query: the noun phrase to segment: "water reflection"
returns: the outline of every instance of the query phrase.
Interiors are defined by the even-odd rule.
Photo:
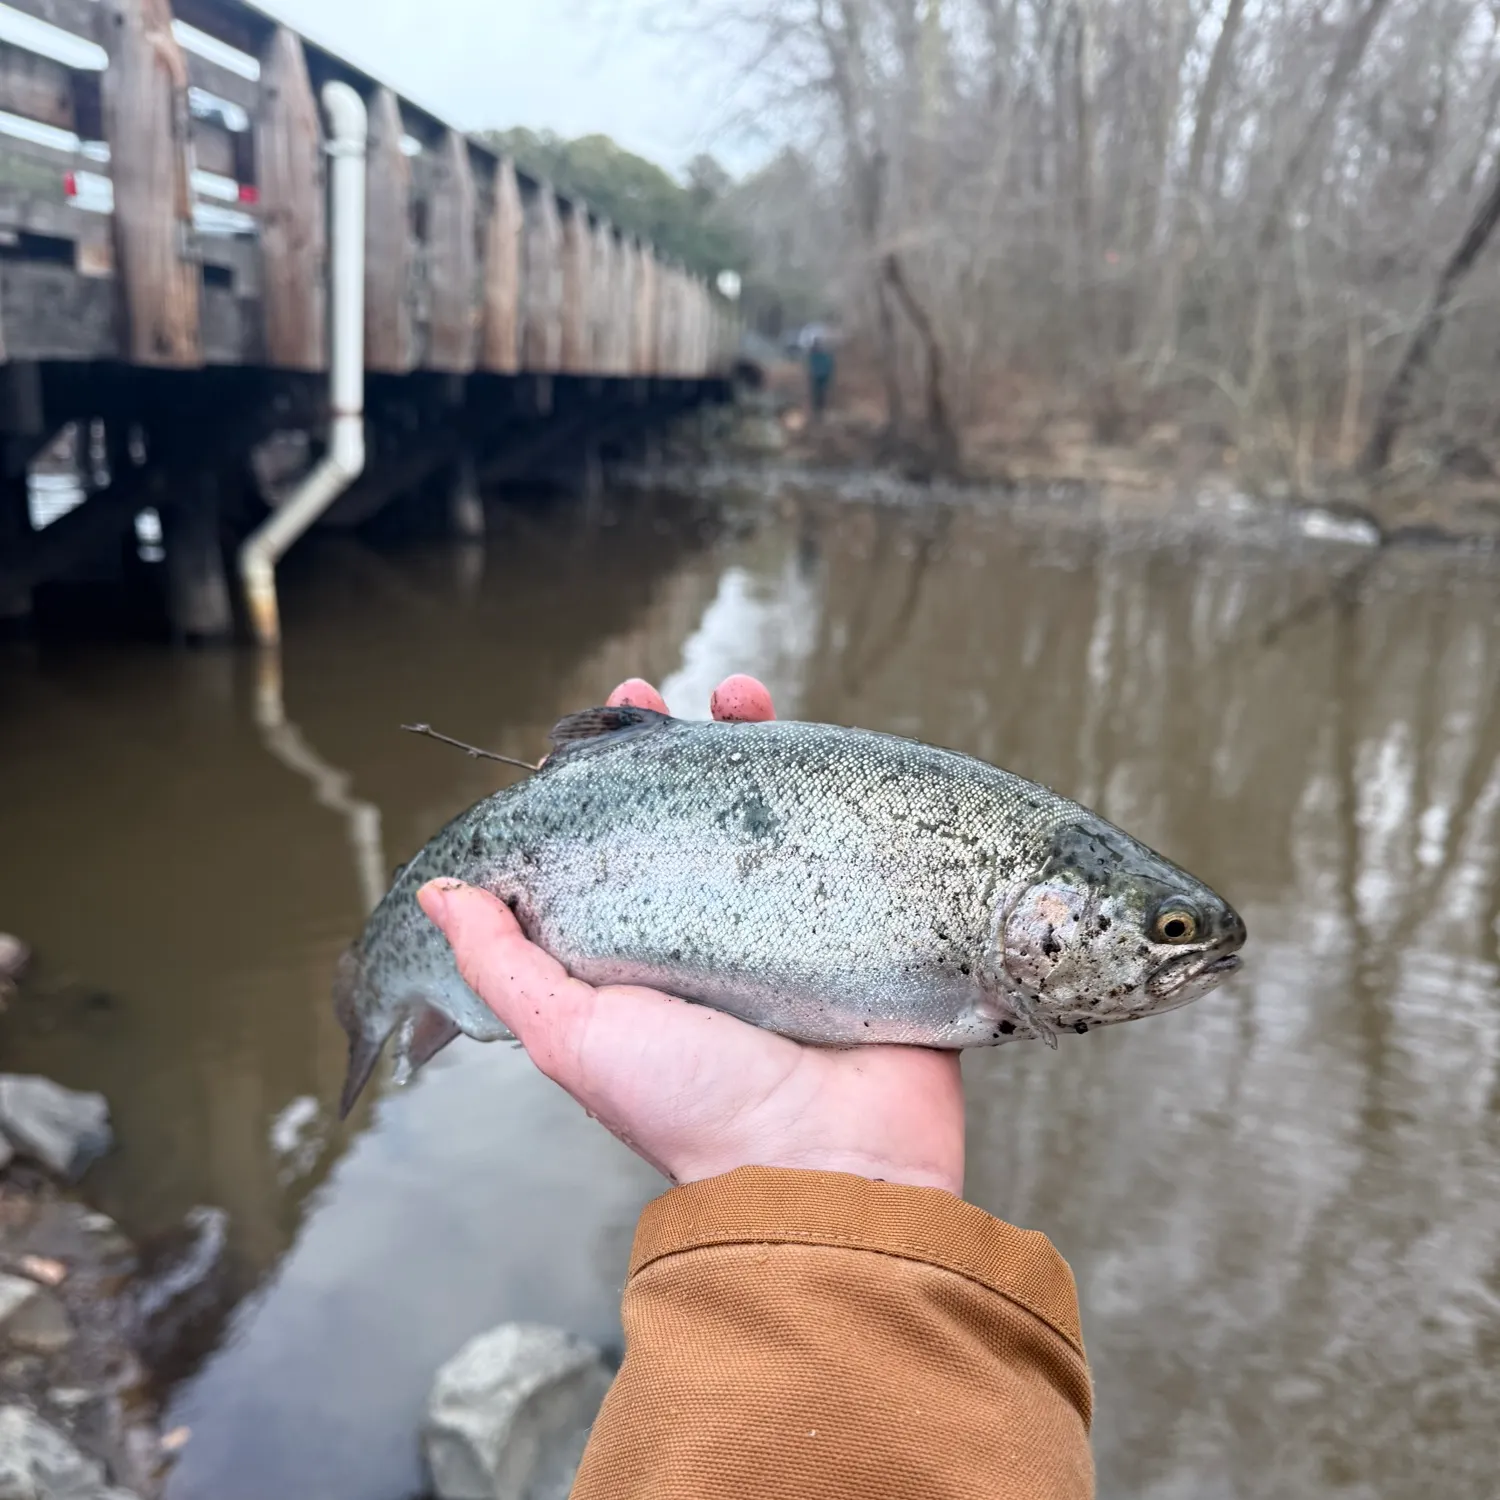
[[[126,1145],[101,1183],[137,1223],[168,1219],[196,1200],[228,1206],[247,1282],[270,1271],[221,1350],[176,1399],[195,1435],[173,1484],[179,1500],[300,1493],[375,1500],[415,1489],[414,1418],[432,1367],[468,1334],[503,1316],[543,1317],[610,1339],[633,1215],[658,1182],[505,1047],[454,1046],[422,1078],[327,1137],[306,1104],[335,1097],[344,1041],[326,1008],[327,971],[361,918],[348,841],[358,807],[378,808],[386,857],[403,859],[440,821],[512,774],[398,733],[413,718],[512,755],[535,755],[552,720],[637,671],[660,682],[673,709],[695,714],[725,671],[759,671],[787,712],[915,734],[985,756],[1088,801],[1225,890],[1251,926],[1246,968],[1224,991],[1183,1013],[1042,1049],[1017,1046],[969,1056],[972,1197],[999,1214],[1048,1231],[1075,1265],[1098,1386],[1101,1495],[1490,1497],[1500,1388],[1499,653],[1491,573],[1434,558],[1383,557],[1353,574],[1346,549],[1280,550],[1021,520],[981,509],[805,503],[712,538],[678,503],[630,501],[601,514],[509,512],[484,551],[397,557],[325,545],[288,579],[287,711],[338,782],[343,818],[310,813],[306,787],[264,752],[241,662],[81,655],[9,671],[0,737],[0,816],[13,857],[0,872],[0,914],[61,965],[119,994],[115,1011],[49,1028],[38,999],[3,1020],[7,1060],[110,1092]],[[275,1144],[293,1119],[327,1147],[303,1157]]]

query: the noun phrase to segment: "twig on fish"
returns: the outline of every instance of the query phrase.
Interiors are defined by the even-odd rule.
[[[431,738],[463,751],[472,758],[482,758],[507,764],[534,773],[540,769],[540,763],[532,763],[474,746],[436,731],[429,724],[402,724],[401,729]]]

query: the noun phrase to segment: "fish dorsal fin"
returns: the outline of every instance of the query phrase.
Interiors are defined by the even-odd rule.
[[[568,716],[558,722],[549,737],[554,749],[554,758],[575,748],[650,732],[673,725],[676,721],[669,716],[652,710],[624,705],[616,707],[600,707],[588,709]]]

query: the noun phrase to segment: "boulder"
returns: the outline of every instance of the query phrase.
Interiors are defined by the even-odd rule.
[[[22,940],[8,933],[0,932],[0,981],[15,981],[20,978],[28,965],[30,958],[30,950]]]
[[[91,1161],[108,1150],[112,1142],[107,1102],[101,1094],[71,1091],[43,1077],[0,1073],[0,1130],[18,1151],[35,1159],[66,1180],[77,1177]]]
[[[44,1354],[58,1351],[72,1341],[73,1331],[64,1305],[50,1290],[27,1278],[0,1273],[0,1346]]]
[[[438,1373],[429,1397],[422,1435],[423,1448],[438,1500],[564,1500],[570,1491],[589,1431],[613,1376],[596,1347],[562,1330],[540,1325],[504,1324],[469,1341]]]
[[[129,1492],[107,1485],[102,1467],[79,1452],[64,1435],[22,1406],[0,1406],[0,1500],[135,1500]]]

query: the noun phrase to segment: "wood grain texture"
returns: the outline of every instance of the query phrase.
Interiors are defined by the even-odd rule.
[[[520,333],[524,216],[513,162],[504,157],[496,165],[491,209],[486,227],[483,281],[483,323],[480,361],[484,369],[498,373],[516,373],[521,367]]]
[[[406,373],[412,369],[415,357],[411,292],[412,243],[411,212],[412,177],[410,163],[401,148],[403,129],[398,98],[387,88],[380,88],[370,102],[367,168],[366,282],[366,368],[387,373]]]
[[[460,374],[471,372],[476,364],[480,318],[476,229],[477,197],[468,143],[460,133],[449,128],[436,155],[430,202],[427,265],[430,307],[426,364],[431,369]]]
[[[189,368],[201,364],[200,311],[201,272],[193,255],[192,204],[189,176],[188,78],[184,56],[173,34],[170,0],[104,0],[100,18],[110,62],[102,82],[103,118],[114,186],[114,229],[127,358],[141,365]]]
[[[529,371],[550,372],[558,370],[561,362],[562,250],[562,229],[556,197],[549,185],[543,183],[528,206],[525,267],[523,367]]]
[[[275,367],[313,371],[326,366],[326,284],[327,234],[321,126],[300,39],[285,27],[278,27],[263,52],[260,99],[255,119],[256,180],[260,195],[263,330],[267,361]]]

